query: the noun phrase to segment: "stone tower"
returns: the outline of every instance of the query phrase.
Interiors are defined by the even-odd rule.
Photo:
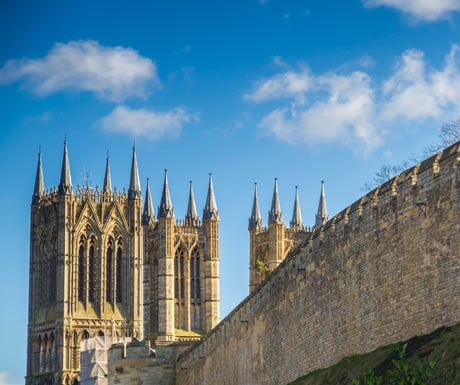
[[[313,229],[304,226],[302,219],[298,194],[298,188],[296,185],[292,218],[288,229],[283,220],[279,197],[277,177],[275,179],[271,208],[269,212],[268,228],[263,227],[259,206],[257,190],[257,184],[255,184],[253,203],[248,229],[250,234],[249,288],[251,292],[265,279],[267,275],[281,263],[290,251],[310,234]],[[322,185],[318,211],[315,218],[315,227],[320,226],[325,223],[328,219],[324,189],[324,181]]]
[[[205,333],[211,330],[219,321],[219,271],[218,232],[219,216],[214,194],[212,179],[210,174],[207,197],[201,222],[197,211],[191,181],[189,192],[187,213],[184,220],[176,220],[170,194],[166,169],[165,171],[163,187],[157,218],[154,213],[149,184],[147,186],[142,221],[144,229],[144,328],[146,337],[156,340],[156,344],[167,344],[172,342],[198,339]]]
[[[80,366],[80,344],[82,340],[94,336],[129,336],[142,337],[142,257],[143,249],[142,204],[135,148],[133,151],[130,183],[128,194],[112,191],[109,158],[107,158],[105,178],[102,190],[86,185],[73,191],[67,146],[65,141],[60,182],[58,187],[45,192],[42,168],[42,159],[40,153],[31,208],[30,274],[27,362],[26,384],[49,385],[78,383]]]

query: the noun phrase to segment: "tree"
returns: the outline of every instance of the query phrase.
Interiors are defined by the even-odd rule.
[[[424,149],[422,153],[423,157],[428,157],[457,142],[460,141],[460,119],[458,119],[442,126],[438,135],[438,143],[431,145]],[[416,158],[409,161],[405,161],[399,165],[390,165],[386,164],[381,167],[380,170],[375,172],[372,182],[366,182],[361,190],[369,191],[398,175],[403,171],[409,167],[409,163],[417,163],[418,161]]]
[[[459,141],[460,141],[460,118],[448,124],[443,125],[440,130],[439,137],[439,142],[427,148],[424,153],[426,155],[430,155],[436,153],[440,151],[444,148]]]

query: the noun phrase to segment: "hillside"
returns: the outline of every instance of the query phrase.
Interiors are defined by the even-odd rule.
[[[431,385],[460,385],[460,323],[455,326],[447,328],[440,328],[428,335],[414,337],[407,341],[407,357],[409,361],[414,363],[419,362],[427,363],[431,361],[435,361],[435,366]],[[392,359],[397,358],[397,344],[392,344],[377,349],[367,354],[348,357],[331,367],[315,371],[294,381],[288,385],[352,385],[353,379],[357,379],[363,376],[369,368],[373,368],[377,375],[384,375],[388,368],[392,367]]]

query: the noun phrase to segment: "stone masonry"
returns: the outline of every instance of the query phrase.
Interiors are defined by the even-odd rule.
[[[442,326],[457,324],[460,319],[460,143],[457,143],[381,185],[329,220],[325,225],[315,229],[297,249],[290,253],[272,274],[242,302],[210,333],[179,357],[176,367],[176,385],[227,385],[286,384],[316,369],[332,365],[346,356],[368,352],[380,346],[430,332]]]

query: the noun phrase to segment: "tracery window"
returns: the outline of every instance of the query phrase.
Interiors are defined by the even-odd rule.
[[[49,292],[49,303],[51,304],[55,302],[56,298],[56,279],[57,279],[56,275],[57,271],[56,272],[57,263],[57,259],[55,255],[50,259],[50,275],[48,279],[50,279]]]
[[[123,290],[122,283],[122,261],[123,247],[122,240],[121,237],[118,241],[117,253],[116,258],[116,302],[118,303],[122,303],[122,288]]]
[[[110,303],[112,302],[113,298],[113,283],[112,285],[113,277],[113,241],[111,238],[108,243],[106,255],[106,301]]]
[[[85,299],[85,272],[86,268],[85,253],[85,240],[83,236],[82,236],[80,240],[79,246],[78,259],[78,300],[80,301],[84,301]]]
[[[198,249],[194,248],[191,255],[190,262],[190,293],[192,301],[196,302],[200,301],[201,297],[200,278],[200,257]]]
[[[89,276],[88,283],[89,294],[89,298],[88,298],[90,302],[95,302],[96,298],[97,290],[97,266],[95,254],[95,240],[93,236],[91,238],[89,249],[88,262],[89,267],[88,272]]]
[[[184,285],[184,251],[180,246],[176,251],[174,262],[175,284],[175,298],[183,300],[185,298]]]

